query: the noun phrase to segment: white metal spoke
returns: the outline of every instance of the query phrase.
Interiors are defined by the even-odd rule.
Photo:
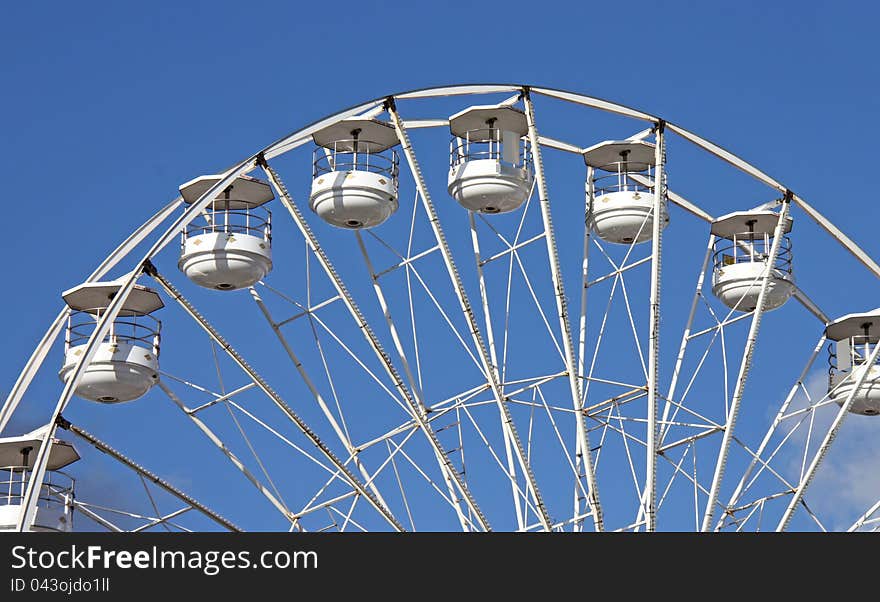
[[[439,467],[446,483],[450,498],[463,530],[468,530],[468,524],[461,507],[456,487],[458,486],[467,498],[466,503],[475,507],[475,503],[461,477],[457,472],[447,453],[440,444],[427,419],[426,408],[419,384],[414,377],[409,365],[406,353],[394,322],[382,288],[377,277],[363,240],[359,232],[355,232],[358,245],[373,283],[374,292],[382,310],[396,351],[408,381],[414,402],[412,413],[426,433],[436,455]]]
[[[186,406],[174,392],[166,385],[160,381],[157,385],[168,397],[227,458],[264,497],[289,521],[292,517],[286,504],[267,488],[263,484],[207,425],[203,420],[187,411]]]
[[[838,336],[865,315],[865,336],[877,311],[865,311],[865,294],[827,296],[857,275],[880,278],[880,263],[790,187],[715,143],[649,112],[576,92],[517,84],[465,84],[419,89],[368,100],[289,133],[226,169],[194,179],[112,251],[80,286],[64,293],[65,304],[24,362],[0,409],[0,432],[10,447],[29,437],[43,442],[20,454],[28,470],[12,466],[3,499],[20,507],[10,530],[36,531],[47,498],[60,504],[64,525],[122,531],[187,532],[203,528],[242,529],[65,418],[100,415],[102,430],[127,434],[133,416],[144,436],[164,431],[164,414],[180,411],[195,428],[169,434],[182,451],[192,438],[210,461],[245,478],[236,520],[266,528],[249,506],[267,501],[284,519],[278,528],[293,532],[434,528],[488,531],[495,524],[520,531],[656,531],[673,528],[726,531],[847,528],[862,532],[880,531],[880,503],[869,479],[849,484],[863,433],[848,413],[875,413],[878,351]],[[158,292],[166,305],[151,336],[130,339],[150,365],[143,375],[116,363],[140,295]],[[111,464],[106,478],[130,478],[138,505],[79,498],[105,456]],[[105,454],[82,455],[88,472],[53,470],[63,429]],[[117,410],[95,383],[143,376],[143,402]],[[679,195],[667,186],[666,147],[684,148]],[[114,287],[98,307],[82,310],[76,296],[96,283]],[[811,330],[821,335],[805,367],[791,365]],[[231,248],[261,249],[228,256],[212,241],[222,232]],[[819,278],[813,257],[844,258]],[[136,455],[157,453],[141,436],[130,439]],[[684,165],[695,156],[714,161],[717,172]],[[289,192],[278,171],[305,167],[311,153],[311,172],[290,173]],[[702,193],[698,173],[709,174],[718,194]],[[173,476],[202,483],[187,462]],[[830,376],[815,362],[828,344]],[[18,430],[39,415],[40,429],[19,436]],[[764,326],[765,313],[785,302],[789,305]],[[214,270],[229,280],[206,281],[202,269]],[[45,361],[63,356],[62,376]],[[212,351],[201,353],[201,331],[208,335]],[[428,152],[418,158],[410,134]],[[787,230],[798,249],[794,268]],[[674,329],[677,346],[660,343]],[[752,236],[732,235],[744,222]],[[841,432],[848,442],[828,452]],[[200,496],[223,496],[200,485]],[[184,273],[179,287],[168,268]],[[586,175],[583,206],[578,182]]]
[[[512,417],[505,403],[491,367],[490,359],[472,308],[460,278],[438,218],[422,175],[407,133],[393,103],[389,102],[386,107],[394,125],[414,178],[419,194],[438,244],[440,245],[447,271],[453,283],[455,292],[470,329],[475,346],[479,352],[483,372],[491,385],[499,410],[503,416],[504,426],[512,440],[522,470],[525,476],[538,513],[545,530],[550,530],[552,522],[545,506],[533,472],[525,457]]]
[[[291,408],[254,370],[231,346],[196,310],[171,284],[153,268],[150,274],[161,286],[169,296],[177,301],[183,308],[224,350],[275,404],[297,427],[300,431],[312,441],[332,464],[343,473],[352,486],[363,494],[379,513],[396,529],[402,531],[403,527],[391,513],[363,484],[336,456]]]

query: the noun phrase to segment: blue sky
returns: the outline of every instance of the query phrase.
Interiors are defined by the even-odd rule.
[[[485,3],[387,3],[175,2],[150,7],[111,2],[12,4],[4,8],[0,39],[0,73],[5,84],[0,101],[0,160],[5,178],[7,229],[0,246],[5,257],[5,343],[0,381],[3,397],[59,306],[59,292],[81,281],[123,237],[174,196],[178,185],[194,176],[222,169],[290,131],[349,105],[395,91],[460,82],[519,82],[566,89],[613,100],[662,116],[728,148],[786,184],[816,206],[874,257],[880,257],[876,228],[878,212],[872,199],[876,128],[876,5],[865,2],[741,2],[733,3],[679,2],[630,2],[624,11],[615,3],[510,2],[488,8]],[[874,278],[838,254],[817,252],[808,254],[811,290],[834,314],[879,306]],[[166,436],[181,438],[194,435],[190,425],[177,421]],[[780,337],[799,329],[803,315],[778,324]],[[851,274],[826,288],[821,274]],[[791,364],[803,362],[815,337],[809,338]],[[696,178],[695,190],[713,189],[707,175]],[[742,209],[770,199],[748,196]],[[685,272],[684,288],[692,288],[694,269]],[[167,449],[156,462],[174,465]],[[220,505],[235,506],[234,496]]]

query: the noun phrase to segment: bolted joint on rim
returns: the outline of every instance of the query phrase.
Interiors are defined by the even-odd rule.
[[[148,259],[143,262],[142,267],[142,271],[149,276],[154,278],[158,275],[158,271],[154,264]]]

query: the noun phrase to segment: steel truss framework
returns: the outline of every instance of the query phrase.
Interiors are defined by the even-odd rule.
[[[865,371],[841,406],[804,385],[825,343],[823,336],[760,440],[746,440],[737,429],[765,313],[770,268],[754,281],[761,292],[755,311],[726,310],[704,291],[715,237],[709,236],[680,340],[661,339],[664,230],[652,219],[651,244],[608,245],[582,226],[583,254],[563,258],[553,217],[583,223],[583,205],[551,201],[544,152],[581,155],[593,140],[565,141],[541,135],[535,100],[608,112],[648,124],[630,138],[655,142],[655,182],[634,174],[633,183],[653,186],[653,216],[665,200],[683,210],[680,217],[709,223],[714,216],[667,186],[667,138],[675,135],[769,187],[782,216],[801,210],[876,277],[880,266],[818,211],[781,183],[721,147],[659,117],[598,98],[549,88],[503,84],[450,86],[399,93],[362,103],[287,135],[229,169],[193,205],[172,201],[122,243],[87,280],[98,281],[118,268],[129,269],[51,412],[49,437],[64,429],[134,471],[153,509],[147,514],[76,499],[75,510],[108,530],[189,529],[183,519],[199,513],[214,527],[240,531],[240,527],[66,418],[76,385],[136,282],[151,285],[208,340],[204,363],[215,368],[218,387],[166,365],[150,399],[164,398],[242,479],[229,487],[244,487],[290,531],[459,528],[463,530],[715,530],[829,528],[805,495],[842,426]],[[302,257],[282,256],[275,261],[300,263],[296,277],[277,281],[271,275],[244,293],[253,302],[271,360],[246,357],[188,297],[192,286],[163,267],[163,251],[237,176],[249,173],[267,178],[290,221],[283,235],[303,246]],[[471,213],[456,222],[435,203],[411,134],[447,128],[445,116],[422,114],[427,101],[454,99],[470,104],[493,102],[519,106],[526,114],[535,170],[534,188],[522,209],[502,218]],[[352,116],[386,117],[396,130],[409,177],[401,177],[402,208],[392,219],[396,227],[344,233],[310,223],[301,198],[289,191],[284,164],[323,127]],[[25,366],[0,412],[0,432],[4,432],[61,332],[67,311],[61,310]],[[39,449],[17,527],[23,531],[33,520],[52,439]],[[802,289],[794,292],[809,325],[821,335],[829,319]],[[880,529],[879,501],[854,518],[850,530]],[[256,364],[278,377],[277,363],[289,361],[298,388],[263,377]],[[782,237],[780,218],[767,266],[773,265]],[[157,490],[170,497],[159,508]]]

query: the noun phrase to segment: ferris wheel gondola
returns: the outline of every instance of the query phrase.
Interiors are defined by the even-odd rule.
[[[855,261],[850,267],[880,277],[879,264],[804,199],[750,164],[690,131],[648,113],[586,95],[540,87],[502,84],[433,88],[383,96],[321,119],[274,142],[226,170],[194,178],[179,187],[180,196],[129,237],[85,282],[62,293],[65,306],[23,370],[0,411],[0,459],[7,457],[11,492],[0,504],[0,529],[70,531],[72,520],[113,530],[240,528],[307,530],[421,529],[587,531],[720,530],[829,528],[829,520],[804,501],[847,417],[867,421],[880,412],[877,312],[851,313],[866,302],[825,296],[831,278],[800,258],[795,282],[790,232],[798,214],[797,246],[807,254],[819,245],[840,245]],[[175,436],[175,448],[186,449],[191,435],[210,444],[190,450],[204,462],[220,460],[248,507],[231,521],[210,508],[211,472],[181,466],[199,499],[146,466],[154,459],[173,474],[153,446],[139,446],[131,416],[141,430],[168,429],[166,410],[181,415],[190,435]],[[777,200],[751,210],[746,203],[729,206],[705,189],[698,203],[686,200],[687,170],[670,182],[666,162],[673,136],[757,179]],[[115,461],[107,474],[141,479],[150,506],[109,516],[105,505],[83,501],[52,479],[81,453],[55,436],[61,429],[78,438],[86,451],[76,466]],[[58,397],[43,429],[23,436],[10,434],[10,418],[37,390]],[[632,118],[634,135],[594,120],[552,120],[557,104]],[[752,401],[747,382],[794,384],[785,399]],[[879,506],[848,510],[854,529],[874,529]],[[60,378],[43,379],[41,369],[57,343],[63,359]],[[819,338],[802,373],[793,373],[793,358],[808,354],[812,334]],[[234,511],[225,482],[215,499]],[[830,341],[830,368],[814,362]],[[803,385],[819,370],[821,392]],[[160,366],[160,308],[166,337]],[[183,508],[160,509],[168,498]],[[696,280],[690,307],[686,287]]]

